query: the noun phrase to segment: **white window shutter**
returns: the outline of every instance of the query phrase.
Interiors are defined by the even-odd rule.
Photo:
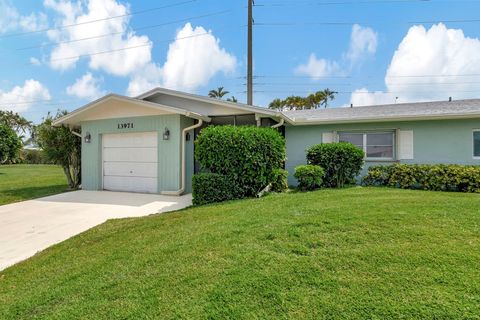
[[[408,131],[400,130],[399,129],[397,138],[398,148],[398,160],[413,160],[414,158],[414,138],[413,131]]]
[[[331,143],[335,142],[335,134],[332,132],[323,132],[322,135],[322,143]]]

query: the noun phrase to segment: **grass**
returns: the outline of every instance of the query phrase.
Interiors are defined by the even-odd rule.
[[[47,165],[0,165],[0,205],[46,196],[66,191],[68,188],[65,177],[61,168],[57,166]]]
[[[480,314],[480,195],[410,191],[376,188],[351,188],[340,190],[325,190],[309,193],[295,193],[188,209],[173,213],[134,219],[113,220],[53,247],[22,263],[0,272],[0,319],[7,319],[318,319],[478,319]]]

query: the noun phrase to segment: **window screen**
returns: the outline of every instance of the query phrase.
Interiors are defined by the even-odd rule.
[[[366,136],[366,152],[367,158],[387,158],[392,159],[394,154],[393,149],[394,151],[393,142],[393,133],[367,133]]]
[[[480,131],[476,131],[473,133],[474,141],[474,157],[479,157],[480,159]]]
[[[375,132],[371,133],[339,133],[339,142],[350,142],[364,151],[367,159],[376,159],[380,160],[383,159],[390,160],[394,158],[394,132],[386,132],[380,133]]]
[[[339,141],[342,142],[347,142],[351,143],[355,145],[361,149],[364,150],[364,134],[350,133],[340,133],[339,136]]]

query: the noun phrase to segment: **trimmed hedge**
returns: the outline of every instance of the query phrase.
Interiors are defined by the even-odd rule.
[[[223,175],[212,173],[200,173],[194,175],[192,180],[193,194],[193,205],[201,205],[218,202],[222,202],[224,201],[238,199],[242,197],[242,190],[236,187],[232,181],[227,177]]]
[[[364,163],[364,151],[350,143],[342,142],[338,143],[321,144],[313,146],[307,150],[307,160],[308,164],[320,166],[325,170],[325,175],[323,179],[324,186],[333,188],[338,187],[343,187],[345,184],[354,182],[355,177],[359,175]]]
[[[275,172],[282,167],[286,157],[285,144],[285,140],[276,130],[269,128],[262,128],[250,126],[209,126],[201,131],[195,144],[195,156],[203,168],[211,172],[223,175],[228,177],[230,181],[243,190],[243,196],[248,197],[254,196],[263,189],[275,180],[276,176]]]
[[[299,182],[298,189],[305,191],[309,191],[314,190],[321,187],[323,179],[325,172],[322,167],[313,165],[300,165],[302,166],[296,166],[294,176]]]
[[[381,165],[369,167],[368,173],[363,179],[363,184],[367,186],[386,186],[407,189],[416,189],[436,191],[471,192],[480,192],[480,166],[445,165],[441,164],[437,165],[420,165],[397,164],[385,166]]]

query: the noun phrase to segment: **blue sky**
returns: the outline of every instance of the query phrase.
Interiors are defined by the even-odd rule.
[[[57,108],[72,110],[106,93],[133,95],[157,85],[206,95],[210,89],[223,85],[243,103],[246,99],[245,91],[246,59],[246,0],[218,1],[214,0],[122,1],[110,0],[66,1],[62,0],[28,1],[0,0],[0,109],[12,109],[37,122],[49,111],[54,112]],[[294,94],[303,95],[326,87],[341,92],[331,106],[360,105],[442,99],[452,96],[456,99],[479,97],[480,81],[480,21],[466,21],[479,19],[480,1],[458,1],[438,0],[425,1],[257,0],[254,12],[256,26],[254,38],[255,104],[265,106],[274,98]],[[89,23],[95,19],[123,15],[127,16]]]

